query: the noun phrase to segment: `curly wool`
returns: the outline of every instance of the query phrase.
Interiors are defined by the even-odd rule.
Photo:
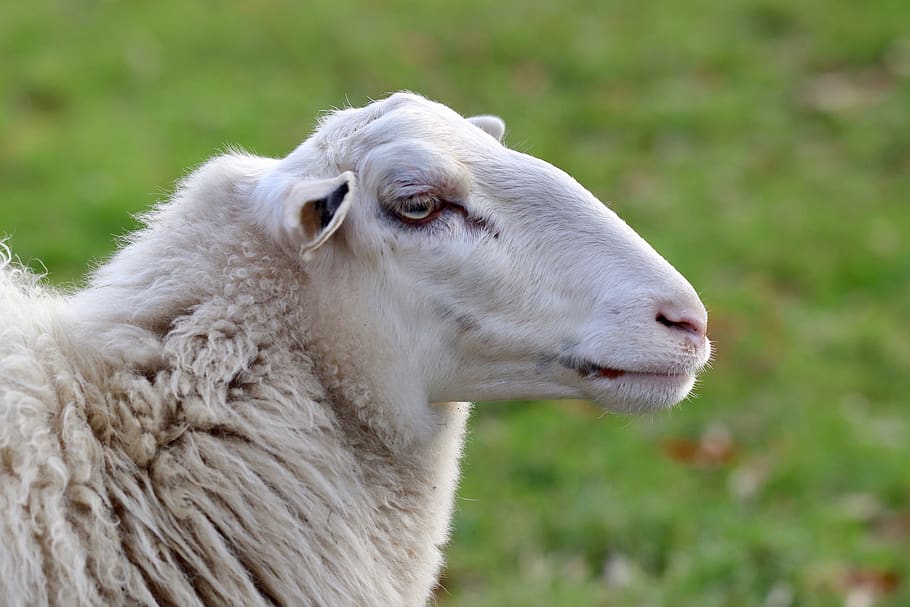
[[[435,440],[401,451],[389,446],[371,429],[384,413],[372,410],[367,391],[352,379],[314,365],[298,294],[308,286],[299,272],[274,261],[280,254],[232,215],[230,163],[215,161],[191,178],[171,203],[147,218],[148,227],[96,274],[88,291],[71,298],[49,292],[5,253],[0,260],[0,441],[0,583],[9,605],[422,605],[435,583],[448,526],[467,405],[443,404],[444,427]],[[225,226],[217,244],[199,253],[192,232],[211,228]],[[224,197],[224,205],[196,205],[201,195]]]

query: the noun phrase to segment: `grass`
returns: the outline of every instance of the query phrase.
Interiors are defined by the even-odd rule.
[[[180,175],[229,143],[281,156],[308,134],[319,111],[407,87],[468,113],[492,112],[507,119],[509,144],[562,166],[610,204],[696,284],[709,308],[718,357],[695,399],[672,412],[641,419],[604,416],[585,402],[479,404],[472,422],[447,572],[436,601],[441,605],[824,606],[850,603],[867,591],[878,606],[910,605],[910,420],[907,413],[910,375],[910,11],[904,1],[755,0],[604,3],[576,0],[559,3],[393,2],[128,3],[37,0],[0,6],[0,226],[23,261],[47,268],[54,283],[76,283],[88,264],[111,253],[115,237],[134,226],[129,216],[162,198]]]

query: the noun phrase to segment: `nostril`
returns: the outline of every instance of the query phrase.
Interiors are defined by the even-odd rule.
[[[656,318],[657,322],[669,328],[684,331],[699,336],[705,335],[706,331],[704,324],[693,318],[688,317],[670,318],[661,311]]]

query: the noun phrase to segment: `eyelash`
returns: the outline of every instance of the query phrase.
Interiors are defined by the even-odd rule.
[[[398,200],[395,205],[390,211],[393,216],[399,221],[410,226],[425,226],[435,222],[441,215],[457,206],[431,194],[420,194]],[[410,217],[405,213],[418,211],[424,207],[432,209],[425,217]]]

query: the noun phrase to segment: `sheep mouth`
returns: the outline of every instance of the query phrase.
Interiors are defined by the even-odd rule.
[[[600,366],[590,362],[585,362],[574,369],[578,375],[585,379],[595,378],[597,377],[611,379],[616,379],[627,374],[627,371],[613,368]]]
[[[693,374],[674,371],[641,371],[622,369],[600,365],[592,361],[573,359],[562,359],[559,364],[576,372],[579,377],[586,380],[597,379],[604,379],[615,380],[626,376],[643,379],[683,380],[691,378]]]

